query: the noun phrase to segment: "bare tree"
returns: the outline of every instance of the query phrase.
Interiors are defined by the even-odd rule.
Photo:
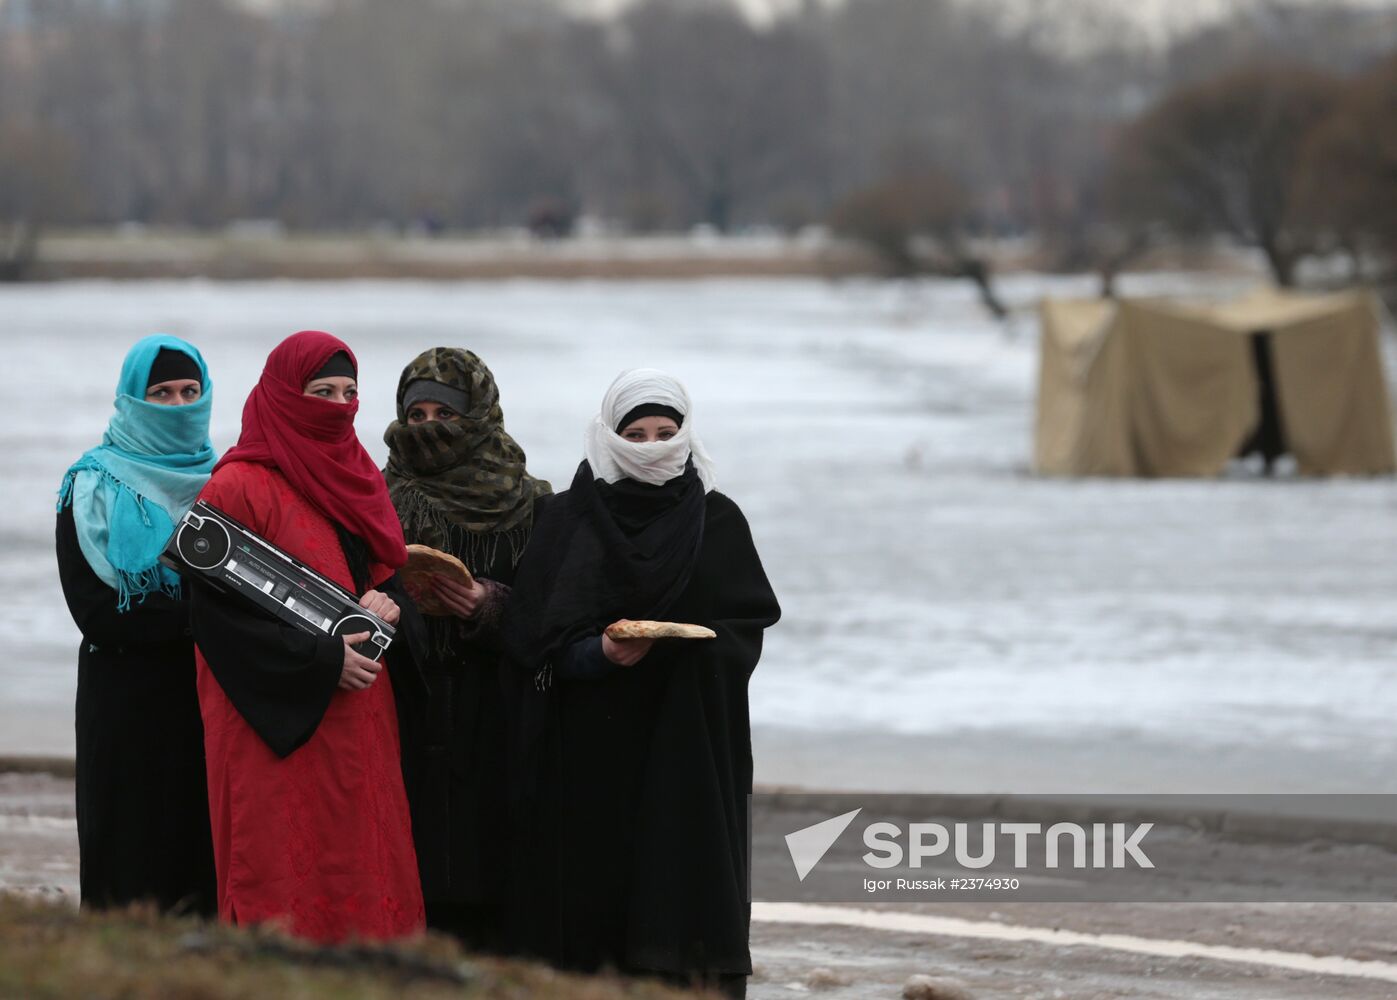
[[[1227,16],[1205,23],[1174,41],[1164,54],[1166,79],[1170,85],[1180,86],[1212,79],[1237,67],[1268,61],[1289,62],[1344,75],[1356,73],[1388,53],[1397,42],[1397,10],[1390,5],[1352,2],[1316,3],[1305,0],[1236,0],[1228,6]]]
[[[614,65],[606,95],[617,107],[632,154],[632,181],[637,187],[677,191],[684,200],[679,216],[702,219],[721,231],[729,228],[742,210],[775,190],[788,197],[810,164],[823,159],[821,123],[824,100],[823,60],[804,35],[785,26],[756,31],[727,3],[680,3],[652,0],[630,11],[613,39]]]
[[[1247,68],[1173,92],[1142,116],[1125,138],[1119,155],[1139,162],[1130,175],[1149,190],[1145,201],[1158,209],[1157,221],[1179,232],[1224,232],[1262,251],[1278,285],[1293,286],[1297,262],[1316,247],[1315,234],[1306,227],[1296,208],[1296,186],[1306,134],[1333,112],[1342,84],[1331,76],[1301,66],[1270,64]]]
[[[864,244],[880,258],[892,276],[903,278],[936,275],[969,279],[975,284],[983,305],[998,320],[1008,315],[1008,310],[994,290],[991,267],[986,257],[975,249],[973,240],[974,218],[967,208],[966,190],[948,174],[934,169],[899,175],[852,195],[837,207],[831,219],[837,231]]]
[[[1037,236],[1049,267],[1120,269],[1147,235],[1226,231],[1265,248],[1283,281],[1314,241],[1349,239],[1319,206],[1302,217],[1292,211],[1295,148],[1337,85],[1315,70],[1283,69],[1194,84],[1257,53],[1277,52],[1348,71],[1393,42],[1397,14],[1343,1],[1319,11],[1285,0],[1252,0],[1237,14],[1156,51],[1146,51],[1108,16],[1070,0],[994,4],[956,0],[867,0],[786,4],[772,24],[752,25],[726,0],[642,0],[616,21],[581,19],[554,0],[331,0],[270,4],[233,0],[46,0],[0,22],[0,125],[39,122],[68,143],[84,201],[78,220],[93,223],[139,220],[213,227],[237,216],[275,216],[294,227],[346,227],[417,220],[459,228],[511,225],[584,211],[645,226],[800,224],[821,219],[845,196],[935,164],[959,181],[977,235]],[[1170,79],[1188,86],[1125,135],[1120,156],[1106,162],[1121,124],[1141,113]]]
[[[78,206],[72,171],[73,158],[68,145],[51,131],[38,125],[0,124],[0,281],[15,281],[26,277],[38,260],[40,238],[45,225],[66,221]]]
[[[1347,86],[1338,109],[1312,133],[1305,147],[1299,186],[1300,207],[1310,224],[1351,255],[1356,279],[1365,277],[1365,261],[1376,258],[1388,273],[1376,276],[1397,284],[1397,137],[1392,126],[1397,120],[1397,56],[1393,54]]]

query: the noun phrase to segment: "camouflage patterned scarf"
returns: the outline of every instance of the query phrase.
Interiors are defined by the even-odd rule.
[[[384,439],[390,450],[385,476],[408,542],[428,545],[457,555],[476,573],[493,563],[501,540],[510,547],[511,563],[517,563],[532,524],[533,503],[536,497],[553,492],[549,483],[527,474],[524,450],[505,432],[497,385],[489,369],[474,353],[460,349],[433,348],[416,357],[403,371],[397,390],[397,419],[388,426]],[[439,383],[464,394],[470,405],[456,420],[409,425],[403,400],[408,386],[420,380]]]

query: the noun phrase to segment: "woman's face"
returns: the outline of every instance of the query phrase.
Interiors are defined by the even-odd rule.
[[[409,424],[419,424],[435,421],[455,421],[460,419],[460,415],[450,407],[445,404],[429,401],[422,401],[412,405],[408,410],[406,416]]]
[[[357,385],[355,378],[345,376],[327,376],[313,379],[304,386],[303,395],[312,396],[340,404],[346,404],[358,398]]]
[[[186,379],[177,379],[154,384],[148,387],[144,398],[146,402],[160,405],[179,406],[196,402],[201,397],[201,384],[198,380]]]
[[[632,422],[622,429],[620,436],[625,440],[634,443],[642,443],[669,440],[679,433],[679,427],[672,418],[657,415],[640,418]]]

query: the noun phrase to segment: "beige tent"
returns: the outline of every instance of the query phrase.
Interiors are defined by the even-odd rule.
[[[1041,307],[1042,335],[1035,451],[1036,471],[1049,475],[1108,476],[1208,476],[1218,474],[1246,443],[1261,421],[1260,387],[1251,334],[1269,333],[1269,353],[1284,444],[1304,475],[1389,474],[1395,471],[1393,425],[1378,343],[1378,302],[1368,293],[1352,292],[1319,296],[1264,292],[1224,305],[1201,306],[1157,301],[1045,301]]]

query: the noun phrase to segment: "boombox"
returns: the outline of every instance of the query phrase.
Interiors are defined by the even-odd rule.
[[[223,591],[239,594],[254,605],[268,611],[286,623],[315,634],[344,635],[369,632],[371,637],[353,648],[371,660],[384,655],[395,635],[395,628],[360,606],[355,596],[205,501],[197,501],[177,526],[162,555],[161,562],[183,575],[193,575]]]

